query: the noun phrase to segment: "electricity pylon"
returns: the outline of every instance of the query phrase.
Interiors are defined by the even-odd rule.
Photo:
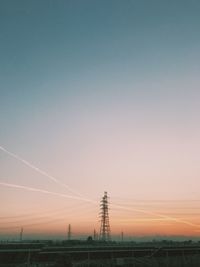
[[[104,195],[101,201],[100,208],[101,225],[100,226],[100,234],[99,239],[102,241],[109,241],[111,240],[110,233],[109,215],[108,210],[108,199],[107,192],[104,192]]]

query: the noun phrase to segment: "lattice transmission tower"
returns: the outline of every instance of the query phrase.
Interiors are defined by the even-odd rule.
[[[104,192],[104,195],[101,201],[100,208],[101,225],[100,226],[100,234],[99,239],[102,241],[109,241],[111,240],[110,231],[109,215],[108,210],[108,199],[107,192]]]

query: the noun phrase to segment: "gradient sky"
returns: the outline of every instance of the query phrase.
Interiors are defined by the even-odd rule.
[[[112,233],[116,234],[123,230],[128,235],[199,235],[200,171],[200,126],[199,122],[200,106],[199,74],[200,70],[200,2],[196,0],[83,0],[28,0],[0,0],[0,146],[19,156],[57,179],[85,197],[97,201],[93,203],[59,196],[0,185],[0,232],[2,236],[11,232],[17,235],[20,227],[24,226],[26,234],[52,233],[65,235],[67,226],[71,222],[74,233],[91,233],[94,228],[99,229],[98,215],[99,211],[98,203],[104,191],[108,191],[111,203],[110,217]],[[30,187],[75,196],[64,187],[24,164],[4,151],[0,149],[0,182]]]

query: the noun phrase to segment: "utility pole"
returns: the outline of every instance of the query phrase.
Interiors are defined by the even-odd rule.
[[[101,241],[109,241],[111,240],[110,233],[109,215],[108,212],[108,199],[107,192],[104,192],[104,195],[101,201],[100,208],[101,225],[100,228],[100,237],[99,237]]]
[[[20,233],[20,242],[22,242],[23,238],[23,228],[21,228]]]
[[[71,225],[69,223],[68,228],[68,241],[71,240]]]
[[[121,242],[125,241],[124,240],[124,234],[122,230],[121,235]]]
[[[96,242],[97,241],[99,236],[97,231],[96,230],[95,228],[93,234],[93,238]]]

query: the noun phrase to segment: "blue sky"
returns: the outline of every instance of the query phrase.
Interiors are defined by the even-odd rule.
[[[99,198],[107,189],[111,196],[135,198],[144,200],[163,199],[197,199],[199,193],[197,187],[200,170],[198,165],[199,153],[199,100],[200,96],[199,87],[200,37],[199,33],[200,19],[200,3],[196,0],[180,0],[166,1],[162,0],[102,1],[36,1],[2,1],[0,5],[0,124],[0,145],[28,160],[87,196]],[[1,151],[0,156],[1,166],[0,177],[1,181],[63,192],[63,188],[48,181],[13,158]],[[11,203],[1,211],[10,215],[14,213],[27,212],[27,206],[20,205],[26,200],[31,206],[36,196],[28,192],[20,193],[16,190],[2,187],[0,191],[4,202],[11,197],[16,204]],[[36,197],[44,201],[44,211],[50,201],[56,207],[55,199],[44,200],[42,195]],[[34,204],[33,210],[41,209],[40,205]]]

